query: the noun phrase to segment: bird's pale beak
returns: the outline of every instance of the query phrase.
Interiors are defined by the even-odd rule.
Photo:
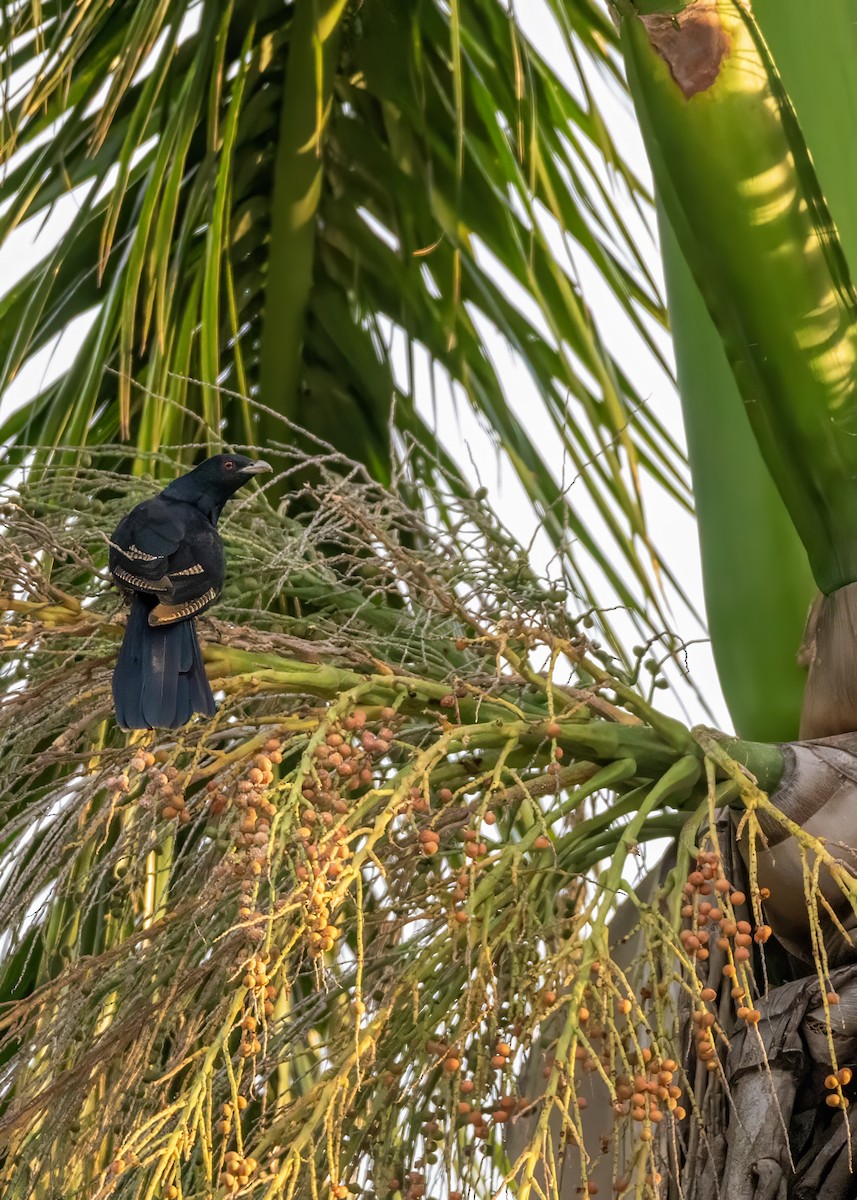
[[[269,472],[273,469],[269,463],[263,460],[259,460],[249,464],[241,469],[240,473],[244,474],[253,475]]]

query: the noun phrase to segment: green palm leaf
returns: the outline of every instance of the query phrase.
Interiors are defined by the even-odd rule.
[[[0,301],[0,394],[42,347],[79,316],[94,312],[94,324],[62,379],[0,423],[0,440],[12,448],[38,444],[37,462],[46,462],[62,446],[125,439],[130,469],[142,470],[140,453],[199,440],[202,416],[209,440],[265,444],[281,433],[267,409],[366,463],[379,480],[390,479],[390,419],[419,446],[436,442],[411,367],[421,355],[472,406],[506,453],[555,543],[564,549],[571,584],[592,607],[592,564],[606,572],[618,602],[668,623],[640,496],[645,478],[689,506],[686,474],[674,442],[642,400],[589,310],[569,263],[585,252],[651,352],[660,354],[650,324],[665,321],[658,290],[623,220],[604,166],[637,205],[648,204],[643,187],[622,160],[585,85],[578,99],[543,62],[499,4],[469,1],[446,8],[433,0],[387,5],[232,3],[123,3],[65,11],[53,5],[6,8],[1,43],[6,70],[26,73],[5,114],[2,154],[7,170],[0,243],[25,221],[37,222],[71,196],[77,206],[66,236]],[[487,327],[524,360],[554,435],[580,482],[566,495],[483,345]],[[600,7],[584,3],[555,7],[582,74],[602,69],[616,82],[615,36]],[[558,261],[549,224],[566,239],[568,263]],[[585,514],[593,501],[605,531],[594,537]],[[582,552],[572,553],[568,535],[581,540]]]

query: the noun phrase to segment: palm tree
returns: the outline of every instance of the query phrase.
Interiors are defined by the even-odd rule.
[[[3,133],[7,168],[1,237],[65,204],[73,219],[58,245],[7,294],[3,309],[0,390],[74,318],[95,314],[70,371],[6,419],[0,438],[17,446],[99,445],[121,438],[131,467],[135,451],[224,439],[265,444],[284,435],[279,416],[366,463],[375,478],[390,478],[390,411],[422,474],[421,447],[435,457],[435,433],[416,401],[416,380],[428,368],[435,387],[448,383],[489,422],[557,543],[570,531],[580,543],[578,557],[597,561],[626,605],[638,603],[633,579],[657,607],[652,568],[636,545],[644,535],[638,473],[648,473],[688,503],[688,490],[675,442],[646,408],[601,337],[574,282],[554,258],[548,224],[592,258],[645,341],[655,347],[647,321],[665,319],[654,283],[604,182],[587,159],[609,157],[634,202],[642,203],[642,186],[626,169],[593,107],[575,101],[522,40],[513,18],[493,4],[449,13],[436,4],[366,5],[339,3],[163,6],[79,13],[12,5],[4,10],[10,88]],[[607,526],[603,543],[564,499],[543,453],[522,427],[480,335],[489,323],[521,354],[538,387],[549,422],[575,471],[590,463],[584,483]],[[564,19],[580,56],[596,60],[615,77],[615,37],[605,14],[588,2]],[[512,283],[531,304],[526,316],[511,298]]]
[[[0,391],[75,320],[89,329],[62,377],[3,418],[2,670],[1,1129],[3,1195],[260,1196],[487,1194],[514,1181],[523,1195],[596,1191],[600,1177],[645,1194],[680,1185],[705,1195],[771,1185],[847,1194],[849,1039],[848,915],[857,892],[847,859],[818,836],[851,840],[841,807],[850,743],[809,747],[792,739],[850,731],[854,296],[849,276],[851,157],[829,114],[848,111],[847,51],[855,35],[846,3],[832,5],[823,24],[798,7],[759,3],[758,24],[740,0],[550,1],[580,76],[572,94],[525,40],[514,14],[492,0],[78,5],[3,3],[5,238],[64,204],[69,231],[0,301]],[[271,486],[238,503],[226,524],[232,582],[207,630],[206,663],[223,696],[218,716],[173,736],[124,736],[110,720],[109,677],[119,622],[104,576],[106,536],[128,504],[208,445],[263,446],[279,467]],[[679,596],[645,529],[641,481],[690,503],[682,455],[636,390],[555,244],[587,255],[653,355],[666,312],[623,213],[650,202],[609,135],[590,89],[594,70],[622,89],[621,54],[652,162],[715,653],[739,739],[686,728],[652,703],[676,650],[658,577]],[[420,400],[425,370],[488,423],[557,548],[556,580],[543,580],[456,466]],[[526,363],[578,487],[564,487],[508,397],[482,337],[490,325]],[[660,873],[641,884],[633,856],[666,837],[674,846]],[[807,704],[795,653],[816,587]],[[822,1114],[795,1100],[798,1044]],[[641,646],[624,644],[609,613],[630,607]]]

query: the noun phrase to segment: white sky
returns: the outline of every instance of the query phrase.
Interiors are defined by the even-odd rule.
[[[509,464],[499,461],[486,433],[467,404],[456,401],[448,391],[437,389],[433,408],[424,365],[424,415],[430,420],[434,414],[447,446],[467,469],[474,462],[502,520],[525,545],[533,541],[533,566],[542,569],[553,553]],[[621,362],[639,391],[673,434],[680,437],[681,413],[674,387],[661,371],[584,254],[573,261],[585,295],[614,350],[622,345]],[[657,487],[649,486],[643,491],[647,517],[655,545],[680,579],[696,608],[703,610],[701,573],[694,521]],[[509,397],[532,437],[549,459],[557,437],[525,369],[498,338],[486,330],[486,345],[505,383]],[[68,198],[56,206],[46,223],[24,223],[0,249],[0,293],[7,291],[62,234],[67,225],[75,202]],[[90,323],[85,317],[29,363],[3,397],[3,409],[15,407],[63,372]],[[518,0],[515,11],[526,33],[553,68],[573,87],[576,76],[559,30],[544,0]],[[623,155],[644,180],[650,176],[633,114],[595,78],[590,81]],[[688,664],[720,727],[730,727],[707,641],[688,648]],[[696,721],[705,717],[689,689],[658,693],[657,703],[675,715]],[[628,205],[623,205],[623,217],[640,236],[641,244],[650,246],[652,270],[659,276],[659,258],[650,236]],[[689,641],[705,635],[688,612],[674,613],[673,631]],[[555,468],[559,479],[563,474],[557,446]],[[558,241],[557,254],[567,258],[567,247]],[[530,316],[525,294],[516,297]]]

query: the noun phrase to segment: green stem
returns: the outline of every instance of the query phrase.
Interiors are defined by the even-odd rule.
[[[623,0],[620,39],[658,191],[682,250],[720,333],[762,454],[808,554],[817,585],[826,593],[857,579],[857,511],[853,502],[853,482],[857,468],[857,416],[850,400],[857,374],[857,301],[842,251],[793,111],[749,6],[732,0],[690,5],[675,18],[641,16]]]
[[[723,738],[720,743],[729,757],[744,766],[754,777],[761,790],[769,794],[776,790],[780,782],[785,765],[782,752],[779,745],[745,741],[735,738]]]

